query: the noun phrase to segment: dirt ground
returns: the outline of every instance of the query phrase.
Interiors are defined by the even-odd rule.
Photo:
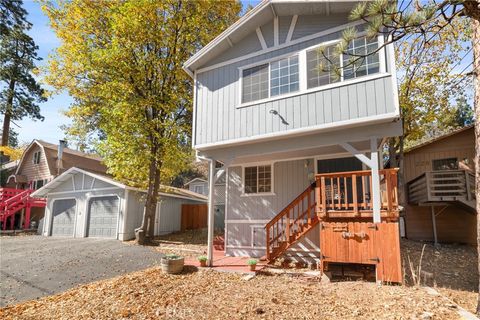
[[[471,311],[475,311],[477,274],[475,248],[466,246],[442,246],[438,248],[426,244],[420,270],[418,269],[423,243],[402,240],[402,255],[406,277],[406,285],[381,285],[360,281],[322,283],[318,278],[263,273],[247,281],[241,274],[219,272],[187,266],[181,275],[166,275],[157,267],[78,287],[61,294],[0,309],[0,319],[215,319],[420,319],[460,319],[455,306],[449,299]],[[159,238],[155,250],[195,257],[205,252],[206,232],[188,232]],[[422,275],[421,283],[436,287],[446,297],[433,295],[415,285],[417,273]]]

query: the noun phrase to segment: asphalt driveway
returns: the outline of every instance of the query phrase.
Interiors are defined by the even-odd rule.
[[[65,291],[78,285],[112,277],[126,273],[147,268],[159,264],[162,255],[149,247],[141,247],[115,240],[109,240],[85,238],[78,239],[68,238],[57,238],[38,236],[20,236],[16,237],[0,237],[0,307]]]

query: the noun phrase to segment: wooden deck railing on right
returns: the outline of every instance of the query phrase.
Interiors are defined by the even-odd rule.
[[[409,203],[414,205],[431,203],[432,202],[446,202],[459,201],[464,203],[467,205],[472,205],[475,201],[475,181],[473,173],[465,170],[447,170],[443,171],[434,171],[426,172],[411,181],[407,185]]]
[[[363,171],[358,171],[320,174],[316,175],[317,189],[316,188],[317,209],[320,219],[333,218],[361,218],[372,217],[373,213],[372,192],[372,178],[370,169]],[[399,209],[397,191],[397,175],[398,169],[380,169],[381,211],[381,217],[386,218],[397,218]]]

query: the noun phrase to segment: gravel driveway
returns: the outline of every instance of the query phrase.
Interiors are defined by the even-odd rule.
[[[16,237],[0,237],[0,307],[26,300],[34,299],[64,291],[76,286],[101,279],[109,278],[129,272],[144,269],[159,264],[161,254],[149,247],[141,247],[115,240],[111,240],[84,238],[78,239],[35,236],[20,236]]]

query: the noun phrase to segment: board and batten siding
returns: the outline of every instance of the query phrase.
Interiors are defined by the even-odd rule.
[[[240,78],[241,68],[289,54],[293,54],[302,50],[327,41],[340,39],[341,31],[301,42],[213,69],[197,73],[196,77],[195,136],[195,146],[280,132],[329,124],[341,121],[353,120],[388,114],[392,114],[396,112],[391,75],[386,73],[382,74],[377,78],[358,82],[346,81],[333,88],[319,89],[305,93],[283,98],[279,97],[275,100],[267,102],[254,104],[242,107],[240,99]],[[389,68],[387,55],[381,51],[381,59],[385,62],[387,72]],[[280,114],[288,124],[283,124]],[[276,111],[278,115],[272,114]]]
[[[231,253],[240,254],[243,252],[251,254],[264,253],[265,240],[262,236],[254,247],[252,241],[252,227],[261,228],[284,208],[303,191],[308,187],[311,182],[308,177],[310,173],[314,171],[314,163],[313,159],[277,162],[273,164],[273,180],[274,194],[270,195],[251,195],[247,196],[243,195],[243,167],[239,166],[229,167],[228,172],[227,186],[226,227],[226,244],[227,254]]]

